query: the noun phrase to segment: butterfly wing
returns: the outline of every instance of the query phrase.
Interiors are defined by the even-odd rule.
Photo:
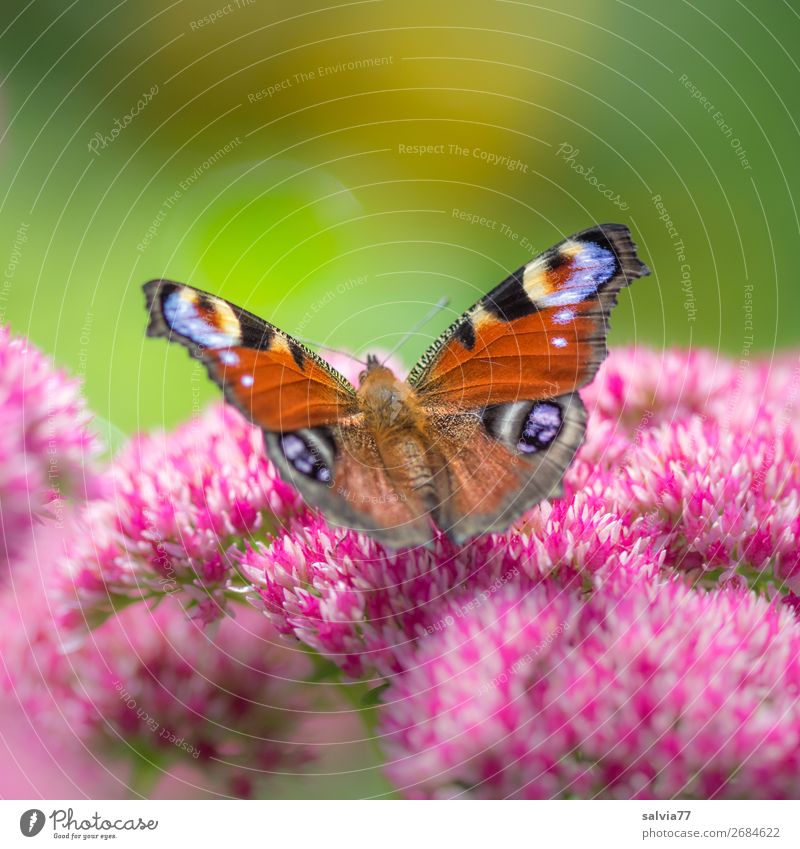
[[[267,431],[286,432],[333,423],[356,410],[355,391],[347,380],[311,351],[282,331],[258,317],[222,299],[189,286],[165,280],[152,280],[144,286],[150,318],[147,336],[163,336],[188,348],[192,356],[204,364],[210,376],[222,389],[227,400],[236,407],[252,422]]]
[[[494,404],[546,398],[570,393],[590,382],[607,353],[606,342],[609,314],[616,302],[618,292],[637,278],[649,274],[647,267],[639,260],[628,229],[622,225],[608,224],[591,228],[566,239],[523,266],[472,307],[436,341],[407,378],[428,408],[480,409]]]
[[[433,345],[408,377],[429,417],[429,439],[444,460],[449,495],[441,504],[435,520],[458,543],[488,531],[500,531],[541,499],[560,495],[562,477],[584,437],[586,412],[576,390],[590,382],[607,353],[608,316],[622,288],[650,271],[638,258],[627,227],[609,224],[590,228],[563,241],[516,271],[463,315]]]
[[[375,539],[396,548],[429,544],[433,536],[433,527],[427,506],[415,492],[408,490],[398,490],[389,478],[373,435],[365,425],[362,415],[358,414],[333,425],[301,430],[288,434],[265,433],[265,442],[268,453],[284,477],[298,489],[307,502],[320,508],[331,523],[370,534]]]
[[[314,353],[271,324],[229,302],[186,285],[156,279],[144,285],[150,317],[148,336],[163,336],[188,348],[192,356],[203,362],[211,378],[221,387],[227,400],[264,431],[266,451],[284,478],[295,485],[309,505],[320,508],[332,522],[363,531],[396,546],[423,544],[431,540],[432,528],[427,510],[413,493],[400,494],[389,480],[373,438],[358,410],[354,391],[349,382]]]
[[[460,544],[485,533],[503,531],[527,510],[544,499],[562,496],[562,477],[581,444],[585,432],[586,412],[578,393],[574,393],[542,401],[522,401],[496,405],[471,413],[456,412],[434,416],[430,422],[430,436],[444,462],[448,494],[436,511],[436,523],[451,539]]]

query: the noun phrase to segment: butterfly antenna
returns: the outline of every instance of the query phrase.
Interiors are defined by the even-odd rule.
[[[304,344],[309,345],[346,356],[366,367],[366,362],[350,352],[342,349],[336,348],[314,340],[299,336],[293,336],[296,340]]]
[[[389,352],[381,364],[384,365],[397,351],[407,341],[418,331],[441,311],[449,305],[450,301],[449,297],[442,297],[427,314],[412,327]]]

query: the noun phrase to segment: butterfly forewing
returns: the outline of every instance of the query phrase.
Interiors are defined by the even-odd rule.
[[[430,407],[454,406],[459,409],[473,409],[516,400],[546,398],[569,393],[591,381],[605,355],[609,313],[621,288],[650,271],[638,259],[628,230],[624,226],[608,224],[591,228],[566,239],[516,271],[463,315],[434,344],[408,377],[424,404]]]
[[[154,280],[144,285],[151,320],[147,331],[149,336],[164,336],[187,347],[192,355],[204,363],[211,377],[223,390],[227,399],[254,423],[268,431],[285,432],[337,422],[341,417],[355,412],[355,394],[352,386],[337,372],[314,353],[274,326],[225,300],[185,285],[165,280]]]

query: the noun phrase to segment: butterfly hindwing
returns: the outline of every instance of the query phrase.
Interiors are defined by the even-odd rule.
[[[442,414],[431,419],[431,439],[444,460],[448,495],[441,503],[436,516],[437,525],[459,544],[484,533],[504,530],[528,509],[546,498],[560,497],[562,493],[562,477],[580,445],[585,434],[586,412],[578,393],[572,393],[542,401],[521,401],[498,404],[480,410]]]
[[[429,543],[433,534],[428,508],[415,492],[398,489],[391,481],[375,440],[360,415],[354,415],[333,426],[305,429],[287,434],[265,433],[265,443],[268,453],[284,479],[292,483],[308,503],[320,508],[331,523],[366,532],[378,540],[396,547],[410,547]]]
[[[187,347],[193,356],[204,363],[211,377],[222,389],[227,399],[249,419],[266,431],[285,432],[334,423],[355,410],[355,394],[352,386],[337,372],[314,353],[273,325],[222,299],[189,286],[165,280],[154,280],[144,285],[150,317],[148,336],[164,336]]]
[[[622,287],[650,272],[637,256],[627,227],[608,223],[577,233],[532,260],[513,274],[471,308],[436,341],[408,377],[424,405],[431,408],[451,407],[468,410],[525,399],[542,399],[570,393],[589,382],[607,353],[606,342],[609,314]]]

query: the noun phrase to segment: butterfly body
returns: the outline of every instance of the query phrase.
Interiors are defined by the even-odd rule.
[[[444,463],[434,447],[428,417],[415,391],[407,382],[398,378],[391,370],[369,359],[367,371],[363,373],[357,395],[364,424],[373,435],[382,467],[397,491],[413,493],[429,512],[434,514],[443,496],[444,477],[440,473]]]
[[[411,386],[406,381],[399,379],[388,367],[375,363],[370,357],[366,371],[362,373],[357,395],[360,410],[367,424],[374,429],[388,434],[394,432],[414,432],[424,427],[424,412]]]
[[[229,400],[264,432],[266,450],[283,477],[295,484],[308,503],[321,509],[332,522],[361,530],[396,548],[430,543],[438,530],[460,543],[487,532],[500,531],[543,498],[560,496],[562,476],[584,437],[586,414],[577,390],[590,381],[605,356],[608,315],[621,288],[649,272],[639,260],[626,227],[603,224],[570,237],[521,267],[466,312],[437,340],[404,381],[371,356],[356,388],[307,348],[271,324],[215,296],[172,281],[154,280],[144,286],[151,318],[147,334],[179,342],[204,363]]]

